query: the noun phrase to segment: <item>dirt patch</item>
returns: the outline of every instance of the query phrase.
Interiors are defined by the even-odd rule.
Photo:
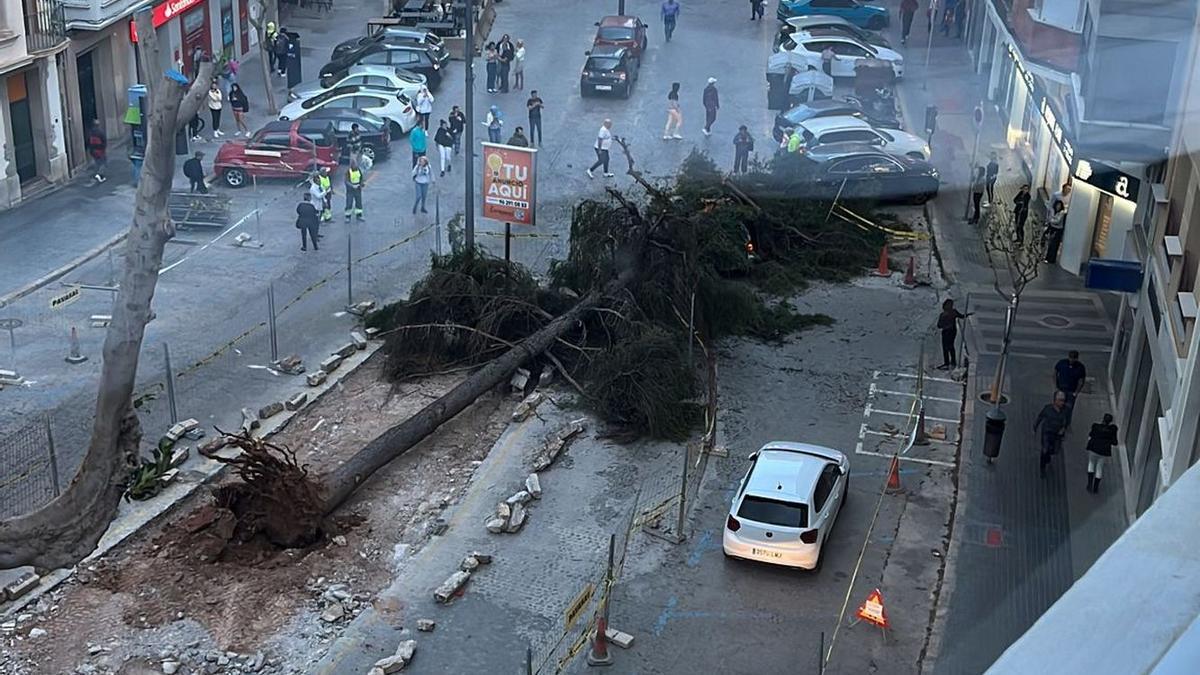
[[[22,636],[35,626],[47,632],[47,639],[11,641],[10,665],[18,659],[35,672],[118,672],[133,663],[179,658],[182,672],[299,672],[324,652],[324,645],[388,583],[397,562],[418,550],[439,527],[440,511],[458,499],[476,467],[502,432],[509,412],[502,395],[487,394],[444,427],[378,473],[333,515],[342,535],[308,548],[280,550],[259,540],[233,546],[221,545],[233,530],[226,511],[212,506],[211,490],[203,489],[180,505],[174,517],[135,536],[43,600],[17,632]],[[298,462],[318,478],[388,427],[403,420],[457,384],[461,377],[436,377],[398,387],[379,379],[381,359],[371,359],[332,391],[289,422],[271,441],[295,449]],[[333,621],[317,617],[335,604],[344,614]],[[264,657],[258,671],[247,660],[257,652]]]

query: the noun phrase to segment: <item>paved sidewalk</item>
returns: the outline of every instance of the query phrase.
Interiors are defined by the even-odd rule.
[[[998,365],[1007,302],[992,289],[994,278],[978,227],[966,223],[970,161],[976,134],[971,119],[974,106],[984,98],[985,76],[974,74],[962,42],[935,35],[929,71],[924,73],[924,24],[909,48],[910,80],[899,95],[910,127],[921,126],[926,104],[939,106],[938,130],[933,139],[934,161],[943,177],[943,191],[930,210],[944,264],[959,306],[974,312],[966,334],[972,363],[959,484],[960,496],[946,576],[925,673],[975,673],[982,672],[1080,576],[1126,527],[1121,501],[1120,469],[1112,458],[1099,496],[1085,492],[1086,435],[1089,425],[1110,409],[1108,353],[1112,341],[1112,298],[1083,288],[1081,279],[1047,264],[1023,296],[1016,322],[1003,391],[1013,401],[1004,407],[1009,421],[997,463],[988,465],[981,454],[987,405],[977,400],[978,393],[987,389]],[[1070,349],[1078,349],[1089,368],[1088,384],[1076,407],[1075,423],[1064,444],[1064,452],[1044,480],[1037,475],[1037,440],[1031,430],[1034,418],[1052,394],[1052,365]],[[976,162],[984,165],[991,150],[1000,155],[1002,169],[996,195],[999,208],[1010,209],[1011,195],[1025,178],[1004,141],[1003,120],[989,101]],[[1040,208],[1031,207],[1030,237]]]

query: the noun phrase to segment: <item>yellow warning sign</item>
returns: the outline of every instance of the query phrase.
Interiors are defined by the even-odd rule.
[[[583,614],[587,607],[591,599],[594,592],[594,585],[590,582],[576,597],[567,607],[564,613],[564,631],[569,631]]]

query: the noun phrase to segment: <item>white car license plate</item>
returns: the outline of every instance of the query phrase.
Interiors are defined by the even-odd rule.
[[[599,91],[599,90],[606,91],[611,91],[613,86],[609,85],[595,85],[595,89]]]
[[[782,558],[782,553],[765,549],[752,548],[752,554],[758,556],[762,556],[772,558]]]

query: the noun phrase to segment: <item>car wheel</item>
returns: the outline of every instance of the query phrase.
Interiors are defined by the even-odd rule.
[[[880,16],[875,16],[870,19],[867,23],[867,28],[871,30],[882,30],[886,25],[885,19]]]
[[[587,87],[581,84],[580,89],[580,94],[581,98],[585,98],[589,96],[589,92]]]
[[[932,195],[928,193],[920,193],[913,195],[911,200],[913,204],[920,205],[924,204],[931,199]]]
[[[624,99],[628,99],[631,95],[632,83],[627,83],[621,93],[621,97]]]
[[[245,171],[240,168],[227,168],[222,175],[223,179],[227,186],[234,188],[240,188],[245,186],[247,182],[247,176]]]
[[[409,132],[405,130],[402,125],[393,121],[389,123],[389,132],[392,138],[397,138]]]
[[[279,120],[282,121],[290,121],[289,117],[285,115],[280,115]]]
[[[373,163],[376,157],[376,151],[373,145],[369,144],[363,144],[360,151],[361,155]]]

